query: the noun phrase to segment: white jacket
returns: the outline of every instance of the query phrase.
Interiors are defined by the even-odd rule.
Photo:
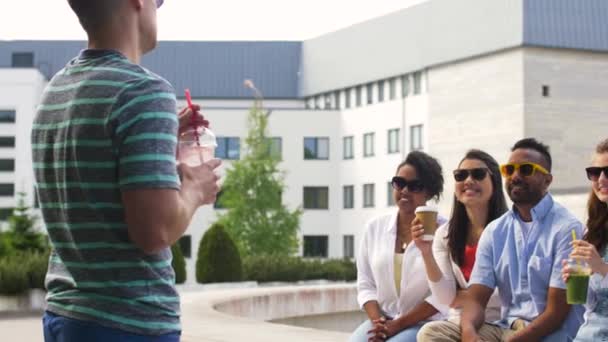
[[[395,287],[394,260],[394,255],[397,227],[397,213],[376,218],[368,223],[361,244],[357,258],[357,272],[358,302],[361,307],[368,301],[376,300],[384,314],[392,318],[396,318],[405,314],[425,300],[440,312],[428,319],[433,320],[445,319],[449,306],[440,304],[437,298],[432,295],[427,280],[423,260],[419,250],[412,241],[406,248],[403,257],[400,297]]]
[[[460,268],[451,257],[449,252],[447,235],[448,236],[449,223],[445,223],[437,229],[433,243],[433,255],[442,273],[442,278],[437,282],[431,282],[429,279],[429,285],[433,294],[438,298],[439,302],[449,306],[455,299],[457,288],[464,289],[468,288],[468,284]],[[497,288],[492,295],[489,301],[486,309],[485,318],[486,322],[493,322],[500,319],[500,314],[501,304]],[[459,322],[461,309],[450,308],[448,316],[448,320],[455,322]]]

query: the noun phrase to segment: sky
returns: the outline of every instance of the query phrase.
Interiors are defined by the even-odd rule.
[[[408,7],[425,0],[308,0],[304,1],[286,0],[217,0],[213,1],[197,0],[167,0],[158,12],[159,40],[305,40]],[[0,3],[11,4],[0,11],[0,40],[85,40],[86,36],[80,27],[66,0],[0,0]]]

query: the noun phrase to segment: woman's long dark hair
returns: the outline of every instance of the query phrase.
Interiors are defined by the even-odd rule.
[[[595,246],[599,254],[602,255],[603,251],[607,244],[608,232],[608,207],[606,203],[600,201],[592,189],[591,189],[587,205],[588,213],[587,226],[587,230],[584,236],[584,239]],[[608,153],[608,139],[605,139],[596,146],[596,154]]]
[[[460,162],[459,165],[465,160],[469,159],[478,160],[485,163],[490,172],[489,174],[491,178],[493,192],[488,205],[488,213],[486,225],[493,220],[499,217],[507,211],[506,201],[504,196],[502,182],[498,164],[495,159],[485,152],[480,150],[473,149],[468,151],[465,156]],[[448,229],[448,249],[453,260],[461,267],[464,263],[464,255],[466,243],[468,235],[468,229],[470,221],[465,208],[464,204],[457,200],[456,195],[454,195],[453,207]]]

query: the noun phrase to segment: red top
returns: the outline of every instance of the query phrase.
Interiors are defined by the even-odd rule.
[[[477,248],[477,244],[473,246],[467,245],[465,246],[464,261],[463,265],[460,267],[466,281],[468,282],[475,262],[475,256]]]

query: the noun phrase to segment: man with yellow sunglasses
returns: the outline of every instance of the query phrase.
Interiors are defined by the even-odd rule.
[[[568,341],[573,339],[582,321],[582,311],[579,306],[573,307],[567,304],[565,286],[560,276],[561,260],[567,259],[571,249],[570,243],[572,230],[582,237],[582,225],[571,213],[554,201],[548,190],[552,181],[551,168],[552,162],[548,147],[534,139],[529,138],[518,141],[511,150],[509,161],[500,168],[505,181],[505,187],[513,203],[513,208],[498,219],[490,223],[479,240],[475,264],[470,280],[469,295],[461,317],[461,341],[503,341]],[[502,304],[502,318],[494,325],[484,324],[484,311],[488,300],[497,286]]]

